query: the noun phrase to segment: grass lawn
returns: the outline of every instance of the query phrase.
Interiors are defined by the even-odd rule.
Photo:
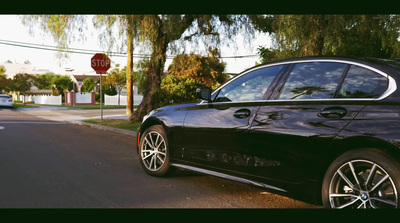
[[[47,105],[35,104],[27,103],[24,105],[21,103],[14,103],[14,108],[30,108],[43,106],[54,107],[64,107],[74,109],[100,109],[100,104],[92,105],[78,105],[74,106],[66,105]],[[103,105],[103,109],[126,109],[126,106],[124,105],[119,106],[117,105]],[[136,107],[138,106],[133,106]]]
[[[100,109],[100,104],[95,104],[97,105],[77,105],[73,106],[65,105],[59,106],[62,107],[74,108],[87,109]],[[103,109],[126,109],[126,106],[124,105],[119,106],[117,105],[103,105]]]
[[[139,127],[140,123],[134,123],[132,124],[128,121],[130,120],[112,119],[102,119],[104,120],[98,119],[92,119],[88,120],[83,120],[83,122],[94,124],[96,124],[113,127],[127,130],[136,131],[137,131],[138,127]]]
[[[19,103],[14,103],[13,108],[29,108],[40,107],[40,105],[32,104],[28,104],[28,103],[24,105],[25,104]]]

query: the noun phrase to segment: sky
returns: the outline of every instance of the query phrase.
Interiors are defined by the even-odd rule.
[[[93,55],[89,54],[82,54],[72,53],[68,54],[68,59],[60,60],[57,56],[57,52],[53,51],[6,45],[1,43],[8,41],[36,44],[35,46],[44,45],[57,46],[51,37],[40,30],[36,29],[33,35],[29,33],[29,28],[23,25],[20,18],[16,15],[12,15],[0,14],[0,26],[1,30],[0,35],[0,62],[4,62],[10,60],[14,63],[23,63],[28,60],[37,69],[49,70],[57,74],[63,74],[66,68],[72,69],[83,72],[94,72],[90,65],[90,59],[96,52],[103,53],[105,49],[101,48],[97,31],[88,24],[89,28],[85,33],[86,40],[83,42],[74,42],[69,45],[70,48],[94,50]],[[255,55],[254,57],[238,58],[224,58],[222,59],[226,64],[225,72],[232,73],[239,73],[255,65],[260,59],[257,55],[257,49],[260,45],[269,46],[270,40],[267,34],[257,34],[254,40],[251,41],[251,44],[244,44],[240,37],[237,38],[237,49],[230,47],[221,47],[221,57],[226,57],[246,55]],[[111,56],[112,64],[111,70],[115,64],[120,64],[120,68],[126,66],[127,61],[127,57],[115,57]],[[172,59],[167,59],[166,67],[171,63]],[[134,63],[138,61],[138,59],[134,59]]]

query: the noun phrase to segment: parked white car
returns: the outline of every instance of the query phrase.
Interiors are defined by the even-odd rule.
[[[13,102],[12,98],[8,95],[4,94],[0,94],[0,106],[13,107]]]

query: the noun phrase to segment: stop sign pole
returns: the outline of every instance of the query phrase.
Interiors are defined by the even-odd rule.
[[[110,67],[111,63],[111,61],[107,55],[106,54],[96,53],[91,59],[91,67],[95,70],[97,74],[100,74],[100,104],[101,116],[101,120],[103,120],[103,109],[102,90],[102,74],[105,74]]]

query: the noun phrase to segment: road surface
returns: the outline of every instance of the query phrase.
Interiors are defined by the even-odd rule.
[[[204,176],[184,171],[177,171],[173,176],[166,178],[158,178],[149,176],[141,169],[136,152],[136,138],[73,124],[61,120],[59,111],[20,111],[4,109],[0,109],[0,208],[317,208],[319,207],[265,191],[261,188],[208,176]],[[74,112],[62,113],[65,117],[78,116]],[[42,118],[44,113],[48,114],[47,119]]]

